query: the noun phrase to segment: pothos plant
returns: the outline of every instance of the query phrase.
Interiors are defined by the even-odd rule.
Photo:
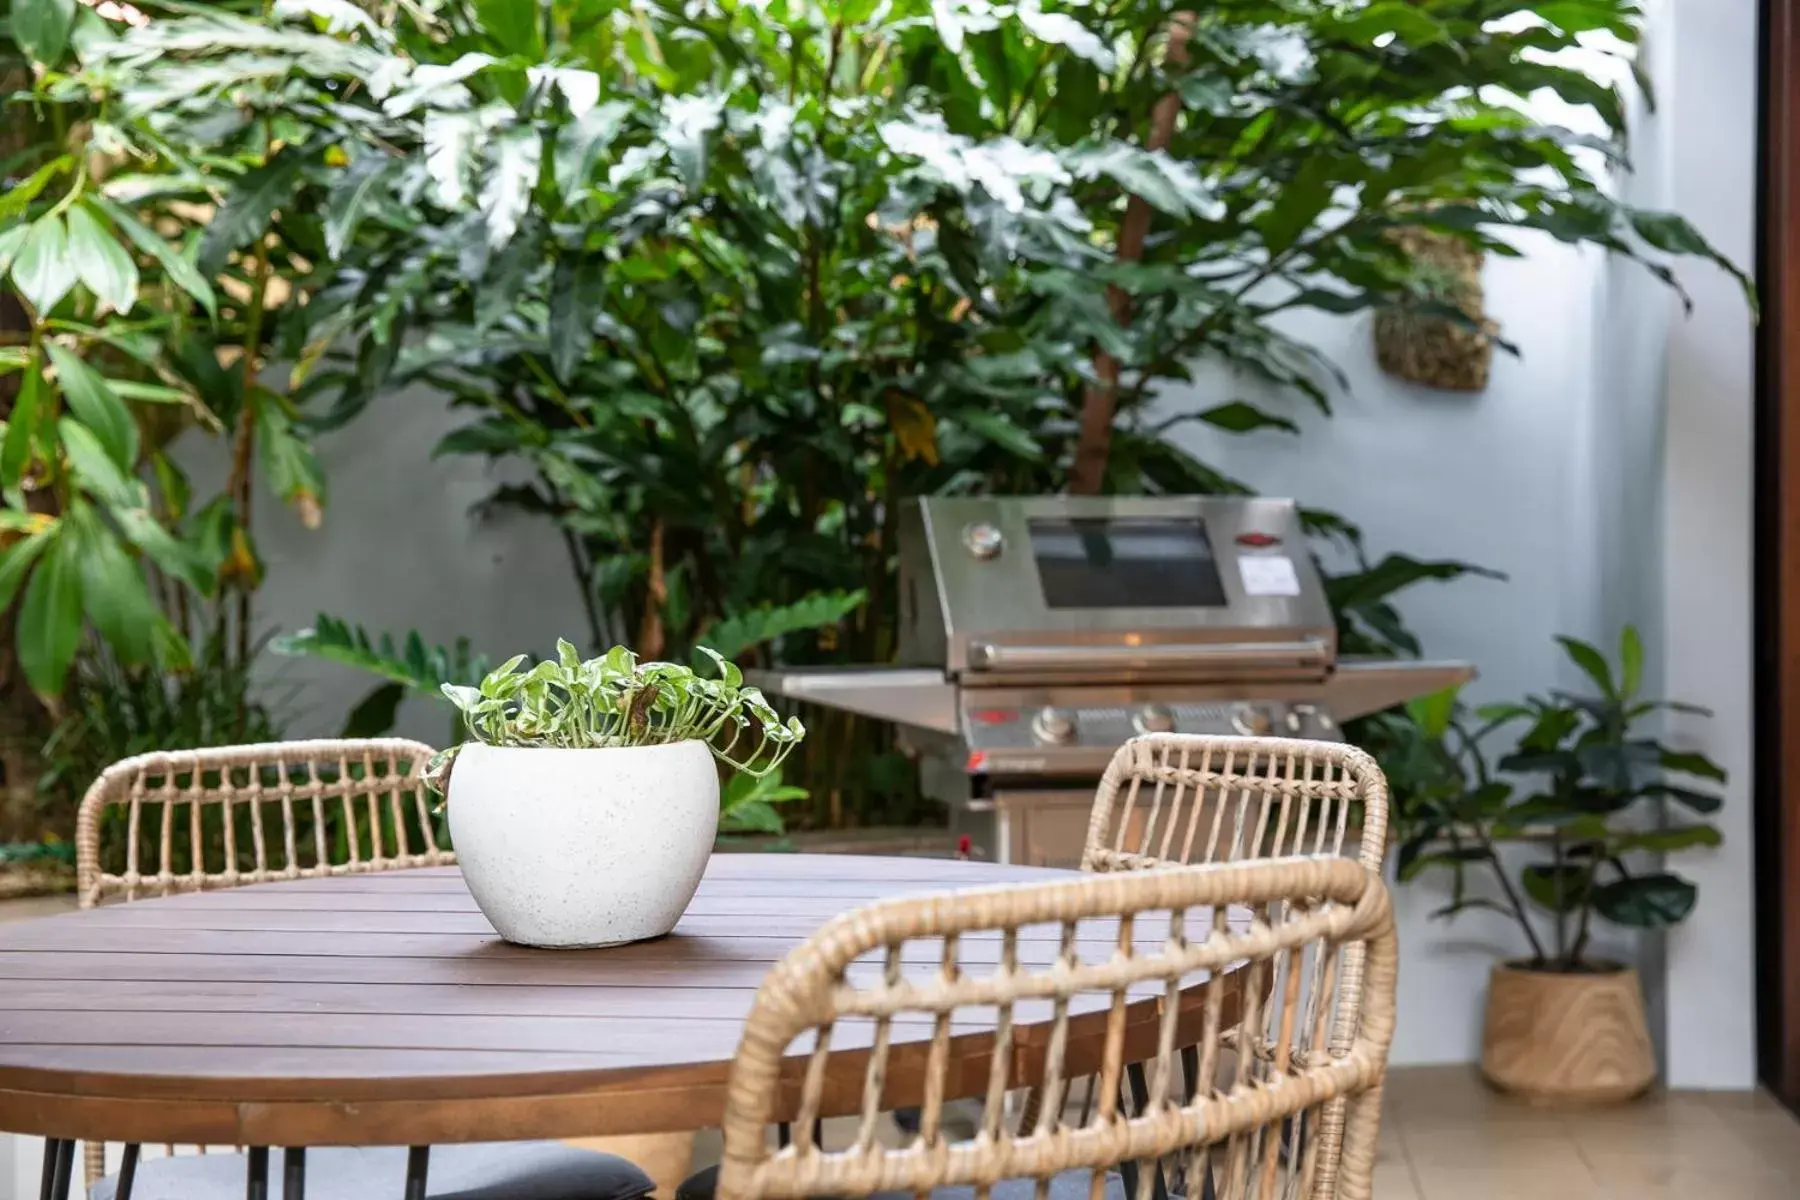
[[[470,737],[488,746],[597,749],[652,746],[692,740],[704,743],[722,766],[750,777],[768,777],[805,737],[805,730],[798,718],[783,719],[754,687],[745,686],[739,668],[707,647],[699,650],[716,668],[714,679],[672,662],[643,662],[628,648],[616,645],[603,655],[583,661],[572,644],[559,638],[556,657],[528,666],[526,656],[516,655],[488,673],[478,686],[443,685],[443,694],[457,707]],[[437,755],[427,776],[445,793],[458,747]]]
[[[1565,973],[1605,969],[1588,954],[1594,917],[1641,930],[1674,925],[1688,916],[1698,898],[1695,885],[1664,865],[1645,865],[1643,857],[1719,845],[1720,831],[1700,818],[1717,811],[1723,801],[1704,785],[1724,783],[1726,772],[1703,754],[1677,750],[1642,732],[1641,723],[1660,711],[1702,712],[1689,704],[1642,698],[1643,648],[1636,630],[1628,627],[1622,635],[1615,664],[1590,643],[1559,638],[1571,662],[1593,682],[1593,695],[1555,693],[1466,713],[1452,690],[1413,703],[1408,721],[1389,718],[1390,752],[1385,761],[1394,769],[1402,841],[1396,859],[1402,882],[1436,869],[1451,876],[1451,901],[1434,915],[1448,918],[1474,907],[1499,911],[1518,925],[1530,947],[1532,968]],[[1519,729],[1512,746],[1491,767],[1483,742],[1506,728]],[[1530,860],[1516,869],[1500,851],[1509,844],[1524,847]],[[1471,888],[1471,870],[1491,884],[1491,890]]]

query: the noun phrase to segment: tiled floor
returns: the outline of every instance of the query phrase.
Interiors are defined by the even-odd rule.
[[[1467,1067],[1398,1069],[1390,1075],[1374,1193],[1376,1200],[1768,1200],[1791,1200],[1800,1195],[1800,1123],[1764,1095],[1743,1093],[1672,1093],[1611,1110],[1579,1111],[1533,1109],[1490,1092]]]

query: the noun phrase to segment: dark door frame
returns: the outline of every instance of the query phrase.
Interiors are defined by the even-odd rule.
[[[1763,314],[1757,335],[1756,496],[1756,667],[1755,794],[1758,1067],[1765,1086],[1800,1112],[1800,768],[1800,586],[1800,0],[1763,0],[1757,277]]]

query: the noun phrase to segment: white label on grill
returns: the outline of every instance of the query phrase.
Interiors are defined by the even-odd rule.
[[[1300,594],[1300,584],[1292,558],[1280,555],[1246,555],[1239,558],[1241,577],[1246,594],[1252,596],[1296,596]]]

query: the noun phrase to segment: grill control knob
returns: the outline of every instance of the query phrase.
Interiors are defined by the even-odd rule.
[[[999,556],[1004,546],[1004,538],[998,527],[986,522],[975,522],[964,528],[962,537],[965,547],[974,558],[984,561],[993,559]]]
[[[1232,727],[1239,733],[1248,736],[1263,736],[1269,734],[1273,723],[1271,715],[1267,709],[1258,705],[1241,704],[1234,709],[1231,718]]]
[[[1174,719],[1169,709],[1163,705],[1146,704],[1132,717],[1132,723],[1139,733],[1163,733],[1172,732],[1174,728]]]
[[[1068,744],[1074,740],[1076,729],[1074,718],[1066,711],[1053,707],[1044,707],[1032,721],[1032,732],[1039,741],[1055,745]]]

